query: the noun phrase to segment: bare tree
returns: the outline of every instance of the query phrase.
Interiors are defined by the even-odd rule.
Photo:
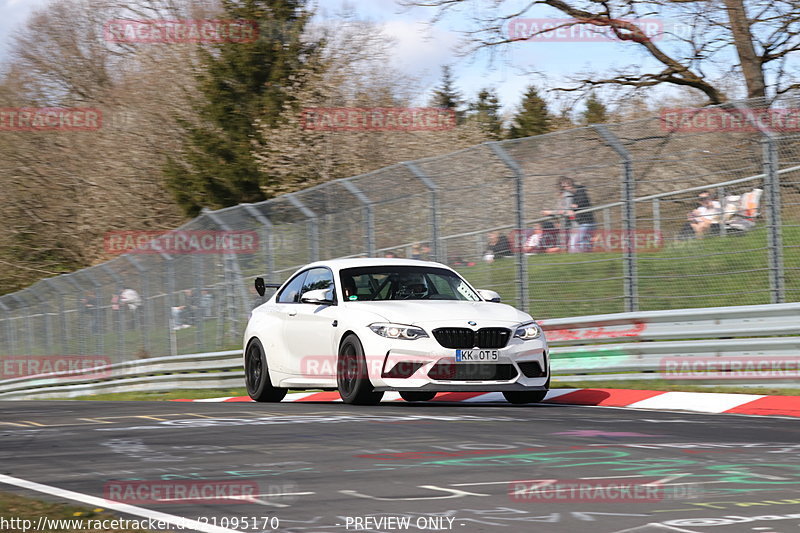
[[[57,0],[32,16],[28,23],[17,32],[10,61],[0,75],[0,107],[75,107],[94,108],[102,114],[101,128],[93,131],[5,131],[0,146],[0,171],[3,200],[0,204],[0,214],[7,230],[0,237],[0,292],[17,289],[40,277],[91,265],[109,258],[103,246],[104,233],[115,230],[166,229],[178,225],[184,218],[163,185],[161,169],[166,156],[177,149],[178,130],[175,117],[192,119],[186,96],[194,91],[197,44],[151,45],[107,42],[102,31],[107,20],[123,18],[150,19],[200,18],[215,11],[212,3],[204,6],[169,0]]]
[[[280,123],[276,129],[263,124],[265,145],[254,145],[254,153],[263,171],[274,178],[273,182],[279,185],[263,189],[267,196],[271,197],[331,180],[369,172],[398,162],[446,153],[488,140],[487,134],[474,122],[436,131],[323,131],[305,128],[302,117],[303,109],[344,107],[359,108],[382,107],[409,107],[415,92],[415,81],[389,67],[392,42],[375,24],[350,20],[318,30],[325,33],[326,48],[324,56],[319,64],[303,73],[303,79],[296,79],[291,89],[297,103],[285,107]]]
[[[690,88],[703,94],[709,104],[719,104],[739,95],[731,95],[724,87],[725,76],[736,76],[746,87],[746,96],[750,98],[772,97],[800,87],[800,78],[794,53],[800,51],[800,4],[795,0],[777,0],[747,3],[743,0],[531,0],[515,10],[520,2],[473,0],[400,0],[403,5],[438,8],[434,21],[444,17],[449,11],[468,6],[473,15],[473,26],[464,30],[475,48],[489,48],[512,44],[549,32],[552,28],[537,29],[523,36],[509,34],[508,25],[544,5],[571,19],[556,24],[562,29],[586,23],[598,31],[607,30],[620,41],[643,51],[658,64],[659,68],[649,71],[633,63],[608,74],[577,77],[562,90],[586,92],[597,86],[627,87],[636,90],[666,84]],[[677,31],[667,25],[655,35],[642,24],[648,19],[677,20],[686,31]],[[732,50],[739,61],[732,62],[728,59]]]

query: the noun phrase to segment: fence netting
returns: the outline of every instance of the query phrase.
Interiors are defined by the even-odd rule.
[[[0,297],[0,353],[11,355],[103,355],[115,362],[148,357],[239,348],[250,311],[265,300],[252,287],[258,275],[273,283],[286,280],[295,270],[312,261],[343,257],[398,257],[436,260],[455,268],[477,287],[495,290],[508,302],[541,319],[591,314],[800,301],[800,136],[795,128],[765,128],[756,120],[728,128],[677,127],[663,115],[624,123],[588,126],[529,138],[488,143],[443,156],[402,163],[366,174],[338,180],[264,202],[205,212],[172,233],[246,235],[254,246],[246,250],[181,253],[168,247],[129,251],[101,265],[43,280],[22,291]],[[765,110],[765,101],[746,101],[700,112],[745,113]],[[787,98],[771,104],[771,109],[797,109],[797,101]]]

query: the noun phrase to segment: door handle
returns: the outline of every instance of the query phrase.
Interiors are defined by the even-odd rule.
[[[288,315],[291,316],[296,316],[297,314],[297,310],[290,310],[289,312],[288,310]]]

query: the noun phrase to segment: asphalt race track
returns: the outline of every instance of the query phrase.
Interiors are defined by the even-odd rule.
[[[91,497],[117,496],[126,505],[115,510],[122,517],[165,516],[180,517],[208,525],[207,531],[269,531],[326,532],[359,531],[639,532],[800,533],[800,422],[788,418],[676,413],[560,405],[388,404],[361,408],[337,403],[288,403],[276,404],[218,403],[40,401],[0,403],[0,489],[43,499],[59,499],[52,493],[96,503]]]

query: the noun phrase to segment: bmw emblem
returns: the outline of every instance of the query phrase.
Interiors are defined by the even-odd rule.
[[[474,321],[468,321],[468,324],[471,326],[475,326],[478,324]]]

